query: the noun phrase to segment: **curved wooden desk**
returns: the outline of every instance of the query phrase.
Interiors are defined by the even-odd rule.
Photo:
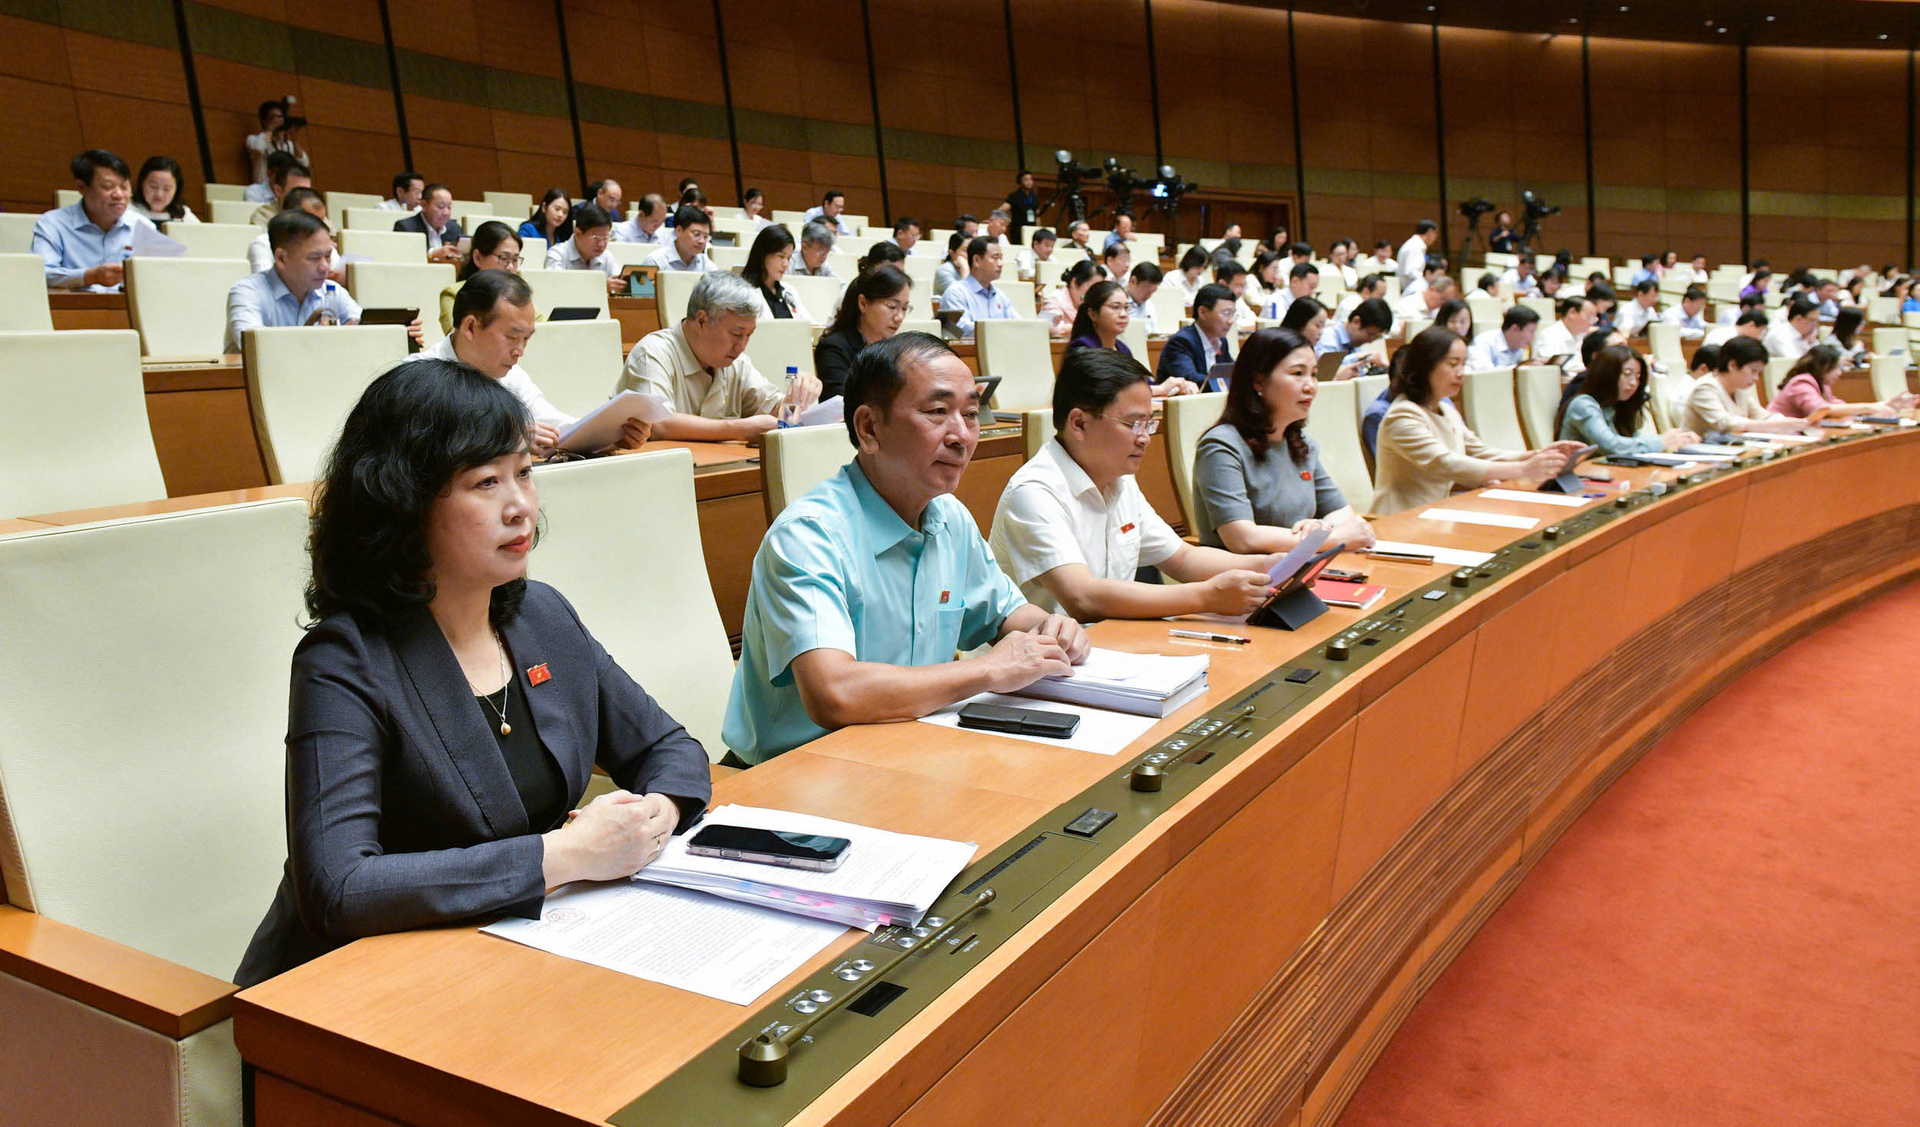
[[[793,1123],[993,1124],[1087,1119],[1113,1123],[1330,1122],[1420,993],[1592,799],[1720,684],[1831,615],[1920,569],[1920,434],[1897,433],[1823,445],[1645,500],[1474,590],[1337,681],[1160,813],[795,1116]],[[534,951],[462,928],[366,939],[237,997],[236,1036],[257,1069],[260,1123],[570,1123],[603,1121],[754,1015],[739,1008]],[[1114,759],[914,724],[848,729],[719,784],[715,800],[779,806],[981,842],[984,854],[1136,758],[1175,729],[1337,634],[1351,637],[1359,612],[1334,610],[1295,635],[1255,629],[1253,645],[1215,648],[1211,692]],[[1386,537],[1489,550],[1539,534],[1430,521],[1407,512],[1381,522]],[[1376,624],[1399,595],[1446,582],[1447,568],[1363,563],[1391,592],[1365,619]],[[1102,645],[1165,652],[1167,623],[1102,623]],[[1448,505],[1560,520],[1562,511],[1468,495]],[[762,1004],[863,937],[852,934]],[[1650,473],[1614,470],[1638,485]]]

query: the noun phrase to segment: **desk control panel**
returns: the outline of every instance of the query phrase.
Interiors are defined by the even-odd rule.
[[[1365,615],[1325,642],[1297,656],[1121,764],[1095,784],[965,870],[919,925],[884,926],[760,1011],[608,1120],[619,1127],[778,1127],[788,1122],[932,1002],[1151,822],[1302,709],[1429,623],[1534,560],[1668,494],[1739,468],[1730,463],[1621,495],[1536,530],[1476,566],[1440,570],[1422,587]]]

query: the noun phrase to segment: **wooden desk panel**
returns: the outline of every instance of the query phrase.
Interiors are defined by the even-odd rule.
[[[126,296],[121,293],[51,292],[48,296],[53,325],[56,330],[113,329],[131,329]]]

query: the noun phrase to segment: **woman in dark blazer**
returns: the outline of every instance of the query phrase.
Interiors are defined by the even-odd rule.
[[[820,396],[821,402],[842,394],[856,354],[868,344],[897,334],[908,310],[912,281],[899,267],[884,263],[864,269],[847,287],[835,319],[815,345],[815,368],[822,385]]]
[[[287,872],[234,980],[255,984],[359,937],[507,914],[538,918],[546,890],[575,880],[624,879],[657,857],[669,834],[698,818],[711,794],[706,756],[700,745],[610,659],[557,590],[525,580],[526,558],[537,538],[538,500],[530,475],[527,410],[508,389],[464,364],[425,359],[397,367],[371,384],[347,419],[313,516],[307,608],[316,620],[294,654],[287,750]],[[621,788],[572,813],[598,762]]]

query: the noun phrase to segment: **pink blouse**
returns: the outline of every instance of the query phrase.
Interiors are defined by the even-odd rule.
[[[1768,409],[1777,414],[1805,419],[1822,406],[1844,402],[1828,390],[1817,377],[1809,373],[1801,373],[1788,380],[1775,396]]]
[[[1065,337],[1072,327],[1078,311],[1077,305],[1070,300],[1066,289],[1062,286],[1043,302],[1037,314],[1040,318],[1049,322],[1051,335],[1058,337]]]

